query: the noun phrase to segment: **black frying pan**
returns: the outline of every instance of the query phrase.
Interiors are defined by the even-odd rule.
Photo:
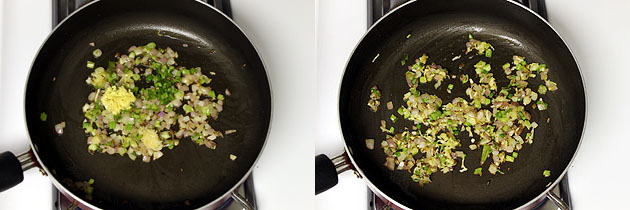
[[[541,18],[513,2],[502,0],[464,0],[430,1],[410,2],[383,18],[368,31],[354,51],[346,67],[340,91],[339,115],[347,153],[355,168],[365,179],[374,191],[394,204],[415,209],[512,209],[524,206],[542,195],[564,175],[579,145],[584,125],[586,104],[583,84],[577,64],[567,46],[554,30]],[[481,150],[469,151],[468,146],[470,142],[465,131],[458,136],[467,155],[466,162],[469,171],[462,173],[458,172],[459,167],[447,174],[435,173],[431,176],[432,182],[421,187],[410,179],[410,173],[403,171],[390,171],[383,164],[386,159],[379,142],[386,137],[379,129],[380,120],[385,119],[390,123],[389,116],[397,110],[387,110],[384,104],[392,100],[395,108],[402,105],[402,95],[409,90],[403,75],[407,68],[399,63],[407,52],[411,62],[426,52],[429,56],[429,63],[434,62],[448,69],[450,74],[467,73],[474,80],[478,81],[473,65],[481,59],[490,63],[499,86],[506,86],[509,82],[500,68],[502,64],[512,60],[513,55],[525,56],[528,62],[545,63],[550,69],[549,78],[558,84],[559,90],[542,96],[549,106],[547,111],[533,111],[531,105],[526,108],[540,125],[536,130],[533,144],[524,146],[515,162],[501,164],[505,175],[492,175],[487,172],[489,162],[483,166],[484,172],[481,177],[471,174],[479,165]],[[423,85],[418,89],[424,93],[435,94],[447,102],[458,96],[467,99],[464,87],[458,79],[445,80],[437,91],[430,85]],[[490,42],[495,48],[492,58],[464,55],[469,32],[477,39]],[[366,106],[372,85],[378,85],[382,93],[381,108],[375,114]],[[414,126],[410,121],[400,120],[393,125],[398,130]],[[375,138],[377,147],[373,150],[366,149],[365,138]],[[456,86],[452,94],[447,94],[445,88],[450,82]],[[529,87],[538,87],[540,80],[536,78],[530,80]],[[546,178],[541,174],[545,170],[551,170],[551,176]],[[462,55],[460,60],[451,61],[456,55]],[[459,64],[464,64],[463,70],[458,69]]]
[[[82,199],[84,193],[69,189],[64,180],[83,181],[91,178],[95,179],[93,199],[86,202],[95,207],[113,209],[174,209],[203,207],[227,196],[251,171],[264,145],[270,121],[271,109],[270,87],[262,61],[252,44],[239,28],[224,15],[204,3],[196,1],[144,0],[125,1],[121,0],[105,0],[92,3],[73,14],[55,29],[43,45],[33,63],[26,88],[25,101],[26,120],[33,151],[41,166],[52,179],[57,187]],[[217,140],[217,148],[213,150],[197,145],[188,139],[182,139],[180,145],[171,150],[163,149],[164,157],[146,164],[139,159],[132,161],[128,157],[98,153],[92,155],[87,151],[86,136],[82,128],[83,113],[81,109],[92,89],[85,82],[91,71],[85,67],[87,59],[95,61],[97,66],[107,66],[108,60],[114,60],[115,52],[124,52],[132,45],[142,45],[154,41],[159,48],[170,47],[179,52],[178,64],[189,67],[200,67],[207,76],[209,71],[217,72],[210,86],[218,90],[229,89],[233,95],[226,99],[224,110],[216,121],[211,121],[210,125],[219,130],[236,129],[236,133]],[[66,122],[64,133],[61,137],[54,132],[54,125],[62,121]],[[104,53],[100,58],[94,59],[90,52],[99,47]],[[46,122],[39,121],[40,112],[45,112],[49,115]],[[18,167],[19,174],[6,174],[6,178],[16,176],[21,180],[21,171]],[[234,162],[229,159],[230,154],[238,155]],[[89,47],[89,42],[94,42],[97,46]],[[17,183],[0,182],[4,185]],[[2,170],[7,173],[12,170]]]

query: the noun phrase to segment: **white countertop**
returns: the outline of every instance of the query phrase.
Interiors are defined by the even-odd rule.
[[[314,169],[313,162],[313,144],[315,137],[315,130],[312,124],[315,118],[315,113],[309,110],[314,110],[316,106],[316,81],[316,63],[315,59],[316,35],[315,0],[276,0],[268,1],[232,0],[234,19],[237,23],[253,41],[264,61],[271,81],[273,104],[273,112],[271,130],[263,154],[254,171],[254,180],[258,205],[262,210],[291,209],[309,209],[313,204]]]
[[[301,209],[313,207],[313,146],[315,131],[310,122],[314,122],[314,113],[308,110],[315,110],[315,56],[316,38],[315,0],[283,0],[261,1],[231,0],[234,20],[241,27],[254,43],[265,63],[271,83],[273,100],[273,112],[271,129],[264,152],[253,172],[258,205],[260,209],[292,209],[297,206]],[[28,144],[22,106],[24,85],[31,62],[37,50],[51,30],[51,1],[33,0],[0,0],[0,105],[0,133],[3,137],[0,141],[0,151],[9,150],[17,154],[27,150]],[[17,186],[0,194],[0,209],[52,209],[52,185],[48,177],[44,177],[35,170],[31,170],[25,173],[25,181]]]
[[[627,191],[630,187],[630,181],[626,178],[630,170],[624,163],[627,155],[624,148],[630,148],[630,139],[625,132],[630,124],[627,119],[630,115],[628,107],[630,103],[629,93],[630,87],[628,61],[630,57],[630,42],[627,41],[630,36],[630,27],[627,22],[630,18],[630,2],[623,0],[589,1],[554,0],[546,2],[551,23],[569,45],[580,65],[586,88],[587,100],[587,122],[581,146],[575,159],[569,171],[569,184],[573,203],[576,209],[628,209]]]
[[[628,209],[626,189],[630,189],[630,181],[626,178],[630,170],[625,165],[626,148],[630,148],[630,139],[625,132],[630,123],[626,118],[630,117],[629,105],[630,69],[627,64],[630,57],[630,24],[630,1],[621,0],[588,1],[556,0],[547,0],[548,15],[551,24],[565,40],[578,60],[586,87],[587,101],[587,121],[581,147],[569,171],[570,188],[574,209],[580,210],[601,209]],[[331,158],[343,152],[337,109],[337,94],[342,73],[348,57],[365,30],[366,19],[365,14],[366,1],[360,0],[346,1],[320,0],[318,15],[318,91],[318,139],[316,143],[316,154],[325,153]],[[340,183],[330,190],[316,197],[316,209],[350,209],[365,210],[367,205],[366,186],[349,171],[340,176]]]

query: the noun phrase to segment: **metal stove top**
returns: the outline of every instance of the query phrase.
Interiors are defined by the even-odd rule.
[[[410,0],[368,0],[367,10],[368,8],[367,16],[368,26],[370,26],[390,11],[395,8]],[[512,0],[519,3],[531,9],[545,19],[547,19],[547,13],[544,0]]]
[[[402,208],[394,206],[388,205],[386,201],[384,201],[378,197],[371,191],[368,190],[368,210],[397,210]],[[566,202],[569,208],[572,208],[567,176],[565,176],[558,185],[551,189],[551,193],[552,192],[559,196],[562,200]],[[559,208],[553,203],[555,202],[549,201],[546,197],[540,200],[534,205],[532,209],[539,210],[555,210]]]
[[[55,201],[54,206],[54,210],[89,210],[84,208],[79,207],[75,201],[65,196],[58,191],[55,192],[53,200]],[[255,198],[253,179],[253,176],[250,175],[246,181],[237,189],[237,193],[244,197],[248,201],[252,204],[253,209],[257,209]],[[240,210],[244,209],[239,203],[233,200],[233,198],[229,198],[225,203],[215,210]]]
[[[69,15],[77,9],[94,0],[53,0],[52,9],[52,23],[53,27],[54,27]],[[229,0],[200,0],[205,2],[221,11],[229,17],[232,17],[232,12],[230,2]]]

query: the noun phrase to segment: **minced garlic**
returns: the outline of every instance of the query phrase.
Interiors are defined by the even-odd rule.
[[[144,145],[149,149],[151,150],[158,151],[162,149],[162,142],[159,138],[158,135],[155,130],[151,129],[141,128],[138,132],[142,136],[141,140]]]
[[[114,86],[113,87],[109,86],[106,90],[104,94],[101,99],[101,101],[105,108],[111,112],[115,115],[119,114],[121,110],[123,110],[131,108],[131,103],[137,100],[133,94],[123,87],[118,88]]]

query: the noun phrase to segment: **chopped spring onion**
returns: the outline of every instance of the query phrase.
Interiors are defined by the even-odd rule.
[[[42,121],[46,121],[47,119],[47,114],[44,112],[43,111],[40,115],[40,120]]]
[[[497,172],[501,174],[505,174],[504,173],[502,170],[498,169],[497,168]]]
[[[146,44],[145,48],[150,50],[155,48],[156,47],[156,43],[152,42],[150,42]]]
[[[482,154],[480,164],[484,164],[487,158],[490,154],[491,152],[491,148],[490,146],[486,144],[487,145],[483,145]]]
[[[92,53],[94,57],[94,58],[98,58],[102,55],[102,51],[99,49],[95,49]]]
[[[403,59],[402,61],[401,59],[401,66],[404,66],[406,63],[409,57],[407,53],[405,53]]]
[[[183,106],[183,110],[187,113],[189,113],[193,111],[193,110],[192,106],[191,106],[187,104]]]
[[[216,99],[216,94],[214,90],[210,90],[212,91],[209,91],[209,96],[214,99],[215,97]]]
[[[398,118],[393,114],[390,116],[390,120],[395,123],[396,122]]]
[[[478,168],[476,168],[473,173],[475,175],[483,176],[482,175],[482,168],[480,167]]]
[[[544,170],[543,173],[544,178],[545,177],[549,177],[551,174],[550,170]]]
[[[92,69],[95,67],[95,63],[91,61],[87,61],[86,67]]]
[[[404,107],[399,107],[399,109],[397,111],[398,114],[402,116],[403,116],[405,112],[404,113],[405,109]]]

